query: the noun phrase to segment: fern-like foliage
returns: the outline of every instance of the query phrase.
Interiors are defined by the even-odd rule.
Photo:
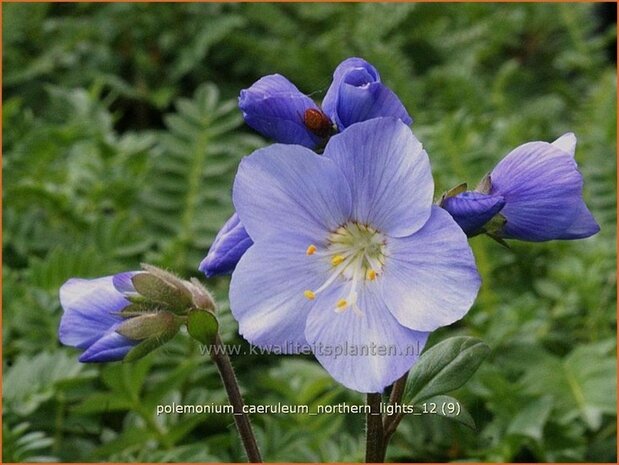
[[[30,431],[30,423],[24,422],[14,425],[9,425],[3,421],[3,437],[2,458],[4,463],[45,462],[56,462],[59,460],[48,452],[53,444],[53,439],[45,433],[41,431]]]
[[[235,100],[221,101],[215,84],[206,84],[198,89],[192,99],[179,99],[176,104],[177,112],[166,116],[165,120],[168,131],[160,135],[148,177],[149,182],[141,197],[143,215],[150,226],[150,231],[157,240],[158,251],[149,259],[176,269],[186,269],[195,270],[200,260],[205,254],[215,235],[232,211],[230,187],[239,160],[261,144],[261,139],[255,136],[241,134],[238,130],[243,121]]]

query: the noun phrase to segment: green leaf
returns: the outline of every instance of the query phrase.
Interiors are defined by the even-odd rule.
[[[549,356],[542,358],[528,371],[521,381],[526,392],[532,395],[552,395],[556,403],[558,415],[566,419],[570,419],[576,416],[580,416],[591,430],[597,430],[602,422],[602,414],[616,414],[616,360],[614,356],[614,340],[609,340],[577,347],[563,359],[553,356]]]
[[[548,419],[554,403],[552,396],[545,396],[535,400],[523,407],[510,424],[507,431],[507,435],[516,435],[525,436],[538,441],[543,440],[543,429]]]
[[[448,419],[455,421],[464,425],[471,429],[475,430],[476,428],[475,422],[470,414],[462,405],[458,400],[450,396],[443,395],[439,395],[426,400],[421,405],[425,404],[427,410],[431,411],[436,414]]]
[[[130,410],[133,406],[131,400],[126,397],[120,396],[115,392],[97,392],[84,399],[81,403],[72,409],[73,413],[86,414],[91,414],[95,413]]]
[[[189,312],[187,320],[187,328],[190,335],[195,339],[204,344],[210,344],[213,342],[218,330],[218,322],[215,316],[211,312],[200,310],[193,310]]]
[[[32,357],[24,356],[19,356],[13,366],[5,369],[5,375],[3,385],[3,397],[4,405],[19,415],[26,416],[31,414],[43,403],[53,397],[56,385],[61,381],[86,376],[85,367],[77,361],[75,356],[62,352],[49,353],[43,352]]]
[[[460,387],[473,375],[490,351],[489,347],[481,341],[472,337],[458,336],[443,341],[434,346],[422,355],[409,374],[403,399],[403,403],[417,403],[435,396],[452,391]]]

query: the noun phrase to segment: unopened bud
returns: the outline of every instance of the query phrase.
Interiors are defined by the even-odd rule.
[[[190,291],[192,295],[193,302],[195,306],[200,309],[211,311],[215,311],[215,303],[214,299],[211,294],[197,279],[192,277],[189,282],[185,282],[185,284]]]
[[[141,340],[153,337],[155,338],[167,333],[176,333],[180,325],[175,315],[169,312],[165,312],[149,313],[128,319],[121,324],[116,328],[116,332],[132,340]]]
[[[172,279],[161,273],[164,271],[149,266],[149,270],[145,272],[134,275],[131,280],[137,292],[146,299],[153,302],[162,304],[177,312],[184,312],[188,307],[192,305],[192,294],[180,279],[176,278]]]
[[[197,309],[194,309],[188,313],[187,322],[187,329],[189,334],[198,341],[204,344],[208,344],[212,343],[216,336],[218,331],[218,322],[215,316],[211,312]]]

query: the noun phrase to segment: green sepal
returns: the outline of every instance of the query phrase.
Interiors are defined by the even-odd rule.
[[[487,173],[478,184],[474,190],[483,194],[489,194],[492,188],[491,177],[490,173]]]
[[[209,344],[213,343],[217,334],[219,324],[214,314],[208,311],[197,309],[192,309],[187,316],[187,329],[191,337],[204,344]]]
[[[123,360],[123,362],[133,362],[142,358],[159,347],[167,342],[175,336],[177,331],[169,333],[165,333],[157,337],[152,337],[144,340],[130,350],[127,354]]]
[[[128,318],[130,317],[142,315],[146,313],[153,313],[153,307],[146,305],[142,302],[138,303],[132,303],[122,309],[121,311],[116,313],[117,314],[124,318]]]
[[[183,312],[192,305],[192,297],[191,293],[182,283],[178,286],[170,284],[169,282],[149,272],[135,274],[131,279],[136,291],[148,300],[154,302],[162,304],[177,312]]]
[[[507,248],[511,248],[508,244],[502,237],[502,232],[506,223],[507,223],[507,219],[501,213],[497,213],[489,222],[484,225],[482,232],[486,234],[500,244]]]
[[[462,183],[458,185],[453,187],[447,191],[442,194],[440,198],[436,204],[440,206],[442,206],[445,199],[452,197],[454,197],[462,193],[466,192],[468,186],[467,183]]]
[[[193,303],[197,308],[214,312],[215,310],[215,303],[214,299],[211,294],[201,282],[196,278],[192,277],[188,283],[186,284],[192,295]]]
[[[134,294],[132,295],[125,295],[124,298],[133,304],[141,305],[139,304],[146,304],[150,301],[143,296],[138,294]]]
[[[186,281],[182,280],[172,273],[162,269],[150,264],[142,263],[141,266],[143,270],[157,277],[161,280],[169,284],[170,286],[182,289],[185,285]]]
[[[175,315],[169,312],[159,312],[155,313],[148,313],[125,320],[116,330],[116,332],[132,340],[140,340],[159,336],[163,334],[171,333],[176,334],[180,326]]]

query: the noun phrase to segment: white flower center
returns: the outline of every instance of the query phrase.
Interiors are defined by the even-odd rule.
[[[315,258],[328,261],[333,270],[325,282],[316,290],[304,290],[304,296],[310,300],[315,299],[316,295],[326,289],[335,282],[338,278],[347,282],[348,291],[338,299],[334,310],[339,313],[350,307],[357,313],[362,314],[357,304],[358,288],[367,281],[374,281],[381,274],[385,260],[385,236],[371,226],[354,222],[350,222],[331,233],[328,238],[326,247],[321,251],[313,243],[308,246],[306,254]]]

